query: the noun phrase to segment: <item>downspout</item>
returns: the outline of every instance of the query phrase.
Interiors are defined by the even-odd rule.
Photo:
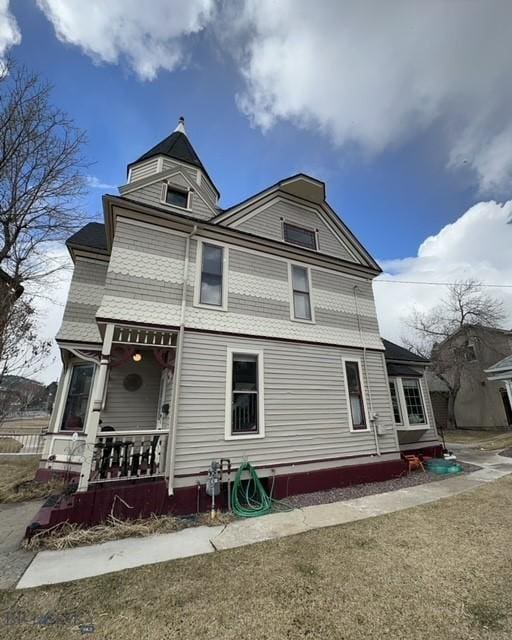
[[[179,330],[176,349],[175,370],[173,378],[171,419],[170,424],[170,441],[168,450],[170,455],[169,472],[169,483],[168,487],[169,495],[174,495],[174,489],[175,449],[177,429],[177,420],[179,405],[179,392],[181,376],[182,351],[183,347],[186,310],[186,300],[188,284],[189,261],[190,245],[191,238],[197,233],[198,225],[194,224],[192,231],[188,234],[186,239],[182,294],[181,308]]]
[[[369,379],[367,366],[366,351],[366,346],[363,338],[363,334],[359,309],[358,299],[357,295],[358,285],[354,285],[353,290],[358,327],[360,339],[363,351],[363,364],[366,387],[368,395],[370,407],[370,419],[369,421],[372,426],[372,430],[374,437],[376,453],[379,457],[381,454],[378,438],[376,422]]]

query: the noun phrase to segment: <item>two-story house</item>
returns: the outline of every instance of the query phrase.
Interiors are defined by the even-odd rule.
[[[323,182],[302,174],[287,178],[227,209],[219,209],[219,192],[189,141],[182,118],[172,134],[128,166],[127,182],[116,196],[103,196],[104,224],[89,223],[66,242],[74,262],[74,272],[58,340],[64,364],[39,478],[63,472],[79,477],[78,492],[59,507],[72,519],[96,521],[110,511],[114,494],[132,507],[127,515],[166,511],[189,513],[205,506],[204,482],[211,460],[229,459],[234,470],[244,458],[252,463],[275,497],[394,476],[403,472],[396,426],[396,399],[391,397],[383,343],[380,337],[371,283],[381,269],[327,203]],[[398,388],[405,415],[422,414],[421,428],[405,419],[400,427],[418,435],[418,447],[423,446],[420,432],[430,432],[429,451],[438,446],[429,399],[416,374]]]

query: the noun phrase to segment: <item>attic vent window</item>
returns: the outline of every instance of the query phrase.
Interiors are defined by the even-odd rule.
[[[314,230],[303,228],[283,221],[283,233],[285,242],[301,246],[306,248],[315,250],[317,249],[316,234]]]
[[[165,198],[165,202],[170,205],[175,206],[186,209],[188,208],[188,201],[189,193],[187,190],[179,189],[171,185],[167,185],[166,189]]]

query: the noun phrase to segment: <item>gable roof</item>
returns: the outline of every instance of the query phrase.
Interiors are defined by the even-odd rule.
[[[420,364],[428,364],[428,360],[412,352],[407,349],[388,340],[382,339],[385,349],[385,360],[391,361],[416,362]]]
[[[250,214],[251,208],[267,202],[277,194],[294,198],[316,208],[321,215],[331,224],[335,233],[337,232],[343,240],[358,256],[362,263],[380,273],[382,271],[380,267],[370,254],[325,200],[325,184],[321,181],[306,174],[300,173],[281,180],[267,188],[222,211],[212,219],[213,223],[224,226],[234,226],[246,216]],[[314,191],[314,198],[306,199],[291,186],[300,182],[310,184]]]
[[[105,227],[104,223],[90,222],[66,240],[66,247],[75,246],[86,247],[106,251],[107,249],[107,243]]]
[[[498,373],[508,371],[512,376],[512,355],[509,355],[484,371],[487,373]]]

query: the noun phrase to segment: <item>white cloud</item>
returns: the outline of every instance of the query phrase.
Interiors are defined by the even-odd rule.
[[[118,63],[121,58],[125,58],[141,79],[152,80],[160,69],[173,70],[184,62],[182,38],[202,30],[209,20],[214,8],[214,0],[152,0],[146,3],[139,0],[87,0],[37,0],[38,5],[52,23],[59,39],[78,46],[97,61],[107,63]]]
[[[0,0],[0,59],[1,61],[10,47],[20,44],[21,40],[21,35],[15,18],[9,10],[9,0]]]
[[[436,235],[428,237],[419,247],[417,256],[401,259],[380,261],[384,273],[373,283],[381,335],[397,342],[406,331],[403,321],[415,307],[421,310],[428,310],[435,306],[446,293],[446,287],[419,284],[379,283],[379,280],[404,281],[451,282],[458,280],[473,279],[489,284],[512,284],[512,263],[509,250],[512,246],[512,200],[502,204],[492,201],[479,203],[470,208],[453,223],[445,226]],[[512,288],[491,288],[485,291],[503,300],[508,315],[506,325],[512,328]]]
[[[363,152],[374,154],[412,139],[420,131],[438,123],[446,133],[447,161],[451,167],[462,165],[475,169],[482,192],[508,186],[512,161],[512,113],[509,108],[512,97],[511,54],[509,28],[512,18],[512,4],[507,0],[484,2],[412,2],[405,0],[363,2],[331,0],[313,3],[308,0],[246,0],[242,14],[236,21],[238,37],[232,37],[230,44],[238,53],[247,86],[239,97],[239,104],[257,126],[267,129],[280,119],[294,121],[297,125],[321,130],[338,146],[355,143]]]
[[[90,188],[97,189],[106,189],[108,190],[117,189],[117,186],[112,184],[106,183],[102,181],[96,176],[87,176],[87,183]]]

